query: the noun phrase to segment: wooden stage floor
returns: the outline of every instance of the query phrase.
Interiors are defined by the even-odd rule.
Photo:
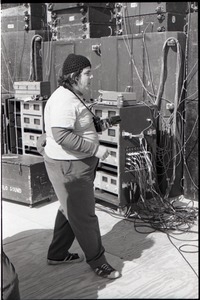
[[[106,250],[106,255],[110,264],[122,272],[122,277],[114,281],[100,278],[94,274],[85,261],[74,265],[65,265],[49,266],[46,262],[47,249],[52,237],[53,228],[59,202],[55,200],[48,203],[43,203],[31,208],[24,205],[2,201],[2,240],[4,251],[14,265],[19,277],[19,287],[22,300],[34,299],[198,299],[198,219],[189,231],[176,232],[172,231],[168,234],[160,231],[156,231],[137,220],[129,220],[125,219],[108,206],[101,203],[96,203],[96,210],[99,220],[103,243]],[[82,252],[76,240],[72,247],[74,251]]]

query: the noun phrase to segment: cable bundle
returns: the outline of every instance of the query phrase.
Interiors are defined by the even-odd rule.
[[[33,81],[38,80],[37,71],[37,64],[36,47],[36,42],[42,42],[43,40],[42,36],[41,36],[38,34],[37,34],[33,36],[31,41],[31,45],[30,62],[30,68],[29,81]]]

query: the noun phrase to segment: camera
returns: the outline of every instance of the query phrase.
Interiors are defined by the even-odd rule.
[[[93,119],[96,131],[99,132],[101,132],[107,129],[112,126],[120,123],[121,119],[119,115],[111,117],[110,118],[102,119],[101,118],[97,116],[93,117]]]

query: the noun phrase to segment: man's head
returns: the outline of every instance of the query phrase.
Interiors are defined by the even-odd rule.
[[[62,74],[65,75],[67,75],[73,73],[82,71],[84,68],[89,67],[91,68],[91,64],[89,60],[84,56],[80,55],[77,55],[72,53],[68,55],[63,64],[62,70]]]
[[[80,55],[73,54],[69,54],[65,60],[63,64],[62,70],[62,74],[60,77],[59,81],[59,85],[60,85],[67,88],[70,86],[74,88],[82,93],[86,90],[87,90],[90,83],[91,75],[91,64],[87,57]]]

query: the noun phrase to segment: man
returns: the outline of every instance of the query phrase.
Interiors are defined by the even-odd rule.
[[[72,263],[83,261],[83,257],[76,253],[70,253],[69,250],[76,236],[76,238],[85,255],[86,261],[98,276],[111,279],[115,279],[120,277],[120,273],[108,264],[105,255],[105,250],[102,244],[98,220],[95,214],[95,202],[93,184],[96,169],[99,159],[103,160],[109,155],[108,148],[99,144],[98,135],[95,129],[92,113],[86,105],[83,97],[84,93],[88,91],[92,77],[91,72],[91,63],[86,57],[81,55],[69,54],[63,64],[62,73],[59,79],[59,86],[53,93],[46,103],[44,116],[46,136],[46,144],[44,148],[44,160],[48,175],[60,203],[60,208],[57,213],[52,241],[48,251],[48,264]]]

